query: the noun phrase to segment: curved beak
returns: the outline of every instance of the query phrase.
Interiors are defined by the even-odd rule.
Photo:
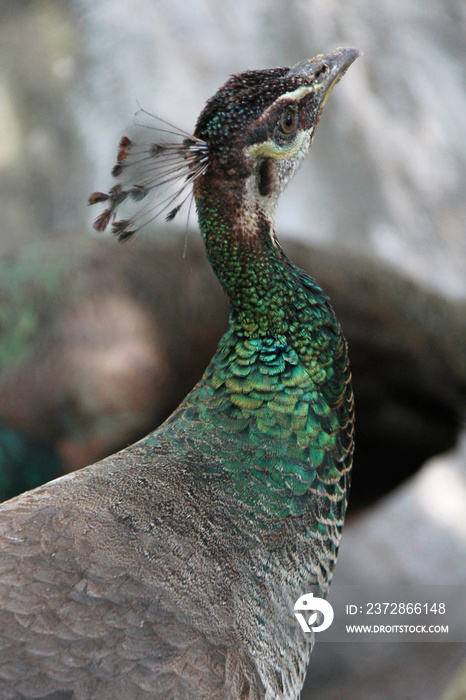
[[[333,88],[343,76],[349,67],[358,57],[364,54],[356,48],[338,48],[333,52],[325,55],[320,54],[313,58],[300,62],[290,69],[288,75],[302,78],[303,87],[307,87],[319,100],[318,107],[319,112],[321,112],[330,93]]]

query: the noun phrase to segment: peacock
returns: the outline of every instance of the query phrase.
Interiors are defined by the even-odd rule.
[[[110,226],[120,240],[126,240],[162,211],[173,220],[192,190],[207,256],[230,302],[229,326],[201,380],[161,426],[139,442],[83,470],[65,476],[0,505],[0,698],[137,698],[217,700],[299,698],[313,646],[313,634],[304,632],[293,614],[294,604],[304,594],[326,597],[335,565],[347,504],[353,452],[354,413],[347,345],[327,296],[315,281],[287,259],[275,236],[274,216],[277,200],[309,148],[327,96],[360,52],[346,47],[287,68],[248,71],[232,76],[204,106],[192,136],[158,121],[153,144],[122,137],[113,174],[118,180],[108,193],[94,192],[89,201],[106,207],[94,223],[98,231]],[[118,219],[122,207],[130,214]]]

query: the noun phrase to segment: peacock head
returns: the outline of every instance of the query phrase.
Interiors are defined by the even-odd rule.
[[[197,122],[194,135],[205,143],[209,154],[209,164],[204,174],[207,178],[210,174],[232,182],[245,182],[249,179],[255,190],[254,195],[260,200],[270,198],[274,204],[278,197],[305,156],[309,147],[326,101],[332,89],[360,53],[357,49],[341,48],[332,53],[305,60],[291,68],[279,68],[244,72],[231,77],[207,103]]]
[[[162,120],[163,128],[152,126],[156,139],[149,144],[125,137],[121,141],[113,174],[121,181],[106,194],[98,192],[91,195],[90,204],[106,200],[108,207],[93,224],[101,232],[113,221],[113,232],[123,241],[165,210],[167,220],[173,219],[191,194],[191,185],[196,194],[208,185],[213,188],[217,185],[245,186],[265,209],[274,208],[276,200],[307,153],[323,108],[332,89],[360,53],[356,48],[341,48],[331,53],[306,60],[290,68],[248,71],[232,76],[206,104],[198,119],[193,136],[172,127]],[[141,200],[151,193],[156,195],[154,207],[144,207],[144,217],[137,213],[129,218],[115,220],[116,209],[124,202]],[[161,198],[167,186],[174,186],[173,193]],[[168,140],[162,135],[167,133],[179,140]]]

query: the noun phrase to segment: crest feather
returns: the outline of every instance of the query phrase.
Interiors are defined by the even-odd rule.
[[[107,209],[97,217],[93,224],[96,231],[103,232],[112,223],[112,233],[121,241],[127,240],[143,227],[165,212],[167,221],[173,220],[185,204],[192,196],[192,184],[205,173],[209,163],[208,145],[203,140],[175,127],[164,120],[142,109],[137,114],[143,116],[147,123],[136,124],[134,129],[137,133],[135,138],[122,137],[119,144],[116,163],[112,170],[112,175],[120,181],[106,193],[98,192],[91,193],[89,204],[105,202]],[[125,218],[117,218],[121,205],[130,205],[147,199],[147,203]]]

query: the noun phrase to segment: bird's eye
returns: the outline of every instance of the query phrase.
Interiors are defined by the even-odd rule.
[[[280,128],[283,133],[288,135],[292,133],[296,129],[297,123],[297,112],[290,108],[287,108],[283,113],[280,120]]]

